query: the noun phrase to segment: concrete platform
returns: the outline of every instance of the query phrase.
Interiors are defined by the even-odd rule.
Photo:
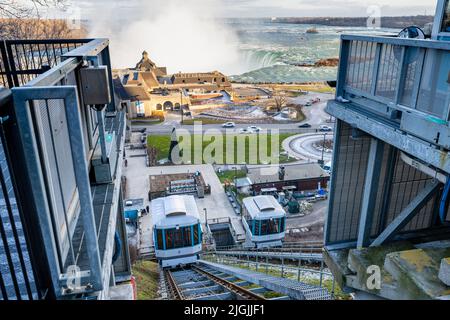
[[[439,273],[439,278],[442,282],[448,286],[450,286],[450,258],[445,258],[441,260],[441,263]]]
[[[450,254],[450,241],[438,241],[416,244],[406,241],[398,241],[383,246],[358,249],[325,250],[324,257],[325,261],[333,273],[340,286],[347,292],[356,291],[363,292],[372,297],[376,296],[389,299],[402,300],[447,299],[450,295],[450,288],[446,282],[450,280],[447,265]],[[379,287],[368,288],[369,278],[374,274],[368,267],[379,267],[381,283]]]

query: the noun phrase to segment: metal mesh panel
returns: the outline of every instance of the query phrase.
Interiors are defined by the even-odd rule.
[[[400,214],[400,213],[418,194],[432,179],[432,178],[424,174],[403,162],[399,155],[396,160],[395,170],[392,184],[391,195],[387,217],[387,225]],[[429,227],[431,222],[433,211],[434,203],[438,197],[434,196],[428,203],[403,230],[404,231],[418,230]]]
[[[339,121],[340,131],[337,157],[334,164],[332,195],[330,206],[331,214],[327,222],[328,232],[327,244],[341,242],[356,241],[358,232],[361,206],[364,190],[365,176],[367,168],[367,161],[370,144],[370,137],[351,139],[351,127],[347,124]],[[395,154],[392,180],[389,179],[388,170],[390,163],[390,146],[386,144],[383,157],[380,175],[380,180],[373,215],[373,223],[371,227],[371,235],[375,237],[379,235],[389,223],[393,221],[432,179],[432,178],[403,162],[399,151]],[[431,226],[435,207],[440,198],[438,193],[427,204],[403,229],[401,232],[425,229]],[[383,216],[385,199],[387,203],[387,211]]]
[[[357,235],[359,219],[364,188],[365,178],[370,141],[368,137],[357,139],[351,139],[351,127],[348,125],[339,121],[340,131],[339,142],[337,157],[334,161],[333,174],[334,183],[332,192],[334,193],[333,202],[330,206],[332,214],[328,222],[329,234],[328,242],[333,242],[348,241],[356,239]]]
[[[76,191],[76,186],[72,156],[70,146],[64,106],[63,102],[59,100],[49,100],[47,101],[37,101],[35,110],[36,120],[39,130],[40,146],[42,154],[42,159],[45,163],[47,181],[48,195],[52,201],[49,201],[53,206],[55,230],[57,239],[59,239],[61,252],[63,261],[66,259],[69,248],[69,231],[72,227],[78,214]]]

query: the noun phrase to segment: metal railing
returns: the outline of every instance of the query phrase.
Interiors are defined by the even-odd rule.
[[[276,252],[309,253],[313,253],[322,252],[323,248],[323,242],[319,241],[305,241],[301,242],[284,242],[282,247],[275,247],[261,248],[245,248],[241,245],[227,246],[222,246],[216,247],[216,251],[236,251],[241,250],[248,251],[252,251]]]
[[[109,285],[117,216],[120,212],[120,179],[114,180],[121,175],[121,140],[125,129],[122,111],[106,117],[104,111],[95,110],[84,103],[80,73],[81,68],[106,66],[112,95],[111,68],[109,58],[108,41],[104,39],[91,40],[78,40],[1,41],[1,78],[11,85],[14,104],[2,104],[0,109],[9,125],[6,135],[14,151],[11,155],[11,168],[16,179],[22,181],[18,187],[21,217],[26,220],[24,224],[30,231],[25,243],[29,243],[32,263],[38,263],[36,280],[40,280],[38,291],[44,292],[47,298],[61,298],[67,296],[96,294]],[[91,185],[90,172],[94,155],[101,153],[103,160],[105,142],[100,137],[103,131],[116,140],[117,153],[111,153],[110,165],[113,183]],[[116,110],[113,97],[108,110]]]
[[[0,86],[11,88],[20,86],[25,84],[46,71],[52,68],[61,62],[61,57],[70,51],[91,41],[90,39],[59,39],[55,40],[10,40],[0,41]]]
[[[443,41],[403,39],[398,38],[346,35],[342,35],[340,64],[339,69],[337,94],[349,98],[354,102],[380,113],[385,114],[388,106],[390,118],[396,118],[392,111],[403,111],[432,116],[445,122],[450,120],[449,106],[450,98],[448,79],[450,68],[450,43]]]
[[[270,263],[268,260],[255,257],[255,260],[251,260],[247,255],[247,260],[244,260],[234,257],[219,256],[211,254],[203,254],[201,259],[226,265],[242,267],[258,272],[262,272],[268,274],[270,273],[275,274],[279,272],[279,276],[282,278],[295,278],[299,282],[311,280],[311,277],[318,276],[319,287],[325,287],[325,283],[324,280],[330,280],[331,284],[330,288],[327,288],[334,299],[335,291],[335,279],[332,273],[325,270],[325,264],[322,262],[319,269],[315,269],[306,267],[299,260],[298,265],[285,264],[284,260],[281,264]]]
[[[40,297],[40,293],[36,288],[34,269],[29,253],[30,251],[26,241],[24,241],[25,235],[24,225],[19,212],[20,201],[16,198],[16,180],[11,174],[11,160],[9,152],[10,148],[6,139],[3,121],[7,119],[0,116],[0,162],[1,166],[0,175],[0,300],[13,300],[32,299]],[[0,89],[0,105],[3,106],[11,103],[9,92]]]

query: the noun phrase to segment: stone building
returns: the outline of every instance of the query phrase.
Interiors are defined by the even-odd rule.
[[[188,110],[191,103],[191,99],[207,99],[220,96],[222,91],[226,91],[231,92],[231,84],[228,78],[223,74],[218,71],[206,73],[185,73],[167,74],[167,69],[164,67],[158,67],[149,57],[148,53],[144,51],[141,59],[133,69],[115,70],[114,73],[115,79],[114,84],[122,99],[128,102],[128,113],[131,118],[144,117],[149,117],[153,115],[157,112],[175,111]]]

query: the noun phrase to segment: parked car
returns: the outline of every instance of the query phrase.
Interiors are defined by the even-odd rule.
[[[248,131],[255,132],[260,132],[262,129],[259,127],[255,126],[251,126],[247,128]]]
[[[311,128],[312,126],[308,123],[303,124],[299,125],[299,128]]]
[[[236,126],[234,122],[228,122],[226,123],[225,123],[221,126],[224,128],[234,128]]]
[[[334,130],[330,127],[326,125],[321,125],[319,131],[322,132],[330,132]]]

